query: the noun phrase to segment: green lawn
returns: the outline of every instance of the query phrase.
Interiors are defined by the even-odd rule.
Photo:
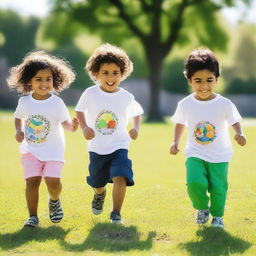
[[[24,255],[28,256],[69,255],[120,255],[139,256],[150,255],[155,256],[184,255],[199,256],[242,255],[256,255],[256,160],[255,156],[256,144],[256,127],[248,126],[244,128],[249,143],[244,148],[234,145],[235,153],[229,168],[229,189],[225,215],[225,231],[210,228],[209,224],[200,229],[194,222],[195,213],[186,194],[184,162],[185,158],[183,152],[176,156],[169,155],[169,143],[172,137],[173,127],[170,123],[162,124],[143,124],[138,140],[132,143],[130,151],[135,177],[135,186],[128,188],[122,213],[125,222],[124,226],[109,224],[109,214],[111,210],[111,192],[112,186],[108,184],[108,192],[104,212],[99,216],[92,215],[90,208],[93,192],[86,183],[88,159],[85,142],[80,131],[74,134],[66,132],[66,161],[62,181],[63,185],[62,202],[65,213],[63,221],[59,224],[52,224],[48,217],[48,197],[45,184],[41,184],[39,209],[40,227],[34,229],[22,228],[24,222],[28,216],[24,194],[24,187],[23,173],[20,163],[18,144],[15,140],[12,113],[8,112],[0,112],[0,132],[1,150],[0,173],[0,255]]]

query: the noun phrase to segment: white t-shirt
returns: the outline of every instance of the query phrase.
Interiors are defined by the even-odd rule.
[[[240,121],[241,117],[235,105],[228,99],[218,94],[214,99],[207,101],[200,101],[195,98],[194,94],[191,94],[179,102],[175,113],[171,119],[176,123],[186,125],[188,128],[188,134],[185,151],[187,157],[196,157],[206,161],[215,163],[222,162],[228,162],[233,154],[232,144],[231,144],[228,127]]]
[[[95,136],[92,140],[88,140],[88,151],[104,155],[109,154],[119,149],[128,149],[130,141],[130,137],[127,130],[128,119],[143,114],[143,110],[141,106],[134,98],[134,96],[122,88],[119,88],[118,92],[110,93],[105,92],[97,85],[95,85],[86,89],[81,96],[75,110],[79,112],[84,112],[86,119],[87,125],[94,130]]]
[[[44,161],[64,161],[64,155],[65,141],[63,128],[61,124],[63,122],[70,119],[69,113],[67,108],[62,100],[57,96],[52,94],[48,99],[44,100],[37,100],[32,97],[32,95],[28,95],[20,98],[15,113],[15,117],[19,119],[25,119],[25,125],[24,130],[25,134],[25,138],[21,144],[20,149],[21,153],[27,153],[29,152],[36,156],[39,160]]]

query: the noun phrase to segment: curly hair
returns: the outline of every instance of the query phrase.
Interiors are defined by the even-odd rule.
[[[117,46],[106,43],[97,48],[90,57],[86,64],[85,69],[88,73],[90,78],[95,82],[96,81],[95,76],[99,71],[102,65],[106,63],[113,63],[120,67],[122,78],[121,80],[124,80],[132,73],[133,69],[133,64],[129,58],[126,52]]]
[[[191,78],[197,71],[205,69],[210,71],[213,72],[216,78],[220,76],[220,72],[219,63],[217,58],[212,51],[206,48],[202,48],[193,51],[190,53],[184,64],[184,72],[183,72],[186,78],[187,79],[191,79]]]
[[[46,69],[50,69],[52,73],[53,79],[53,85],[54,91],[58,93],[65,89],[69,87],[71,83],[75,80],[75,74],[72,68],[67,61],[56,57],[50,54],[43,50],[35,50],[28,53],[24,58],[22,63],[16,66],[11,68],[9,72],[10,74],[7,80],[7,83],[10,88],[17,91],[22,94],[27,94],[32,91],[32,87],[29,84],[32,78],[36,75],[38,71]]]

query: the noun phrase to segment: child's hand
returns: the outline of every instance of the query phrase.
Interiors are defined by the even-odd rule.
[[[83,133],[84,137],[88,140],[90,140],[95,137],[95,133],[94,133],[93,129],[87,126],[83,129]]]
[[[171,146],[170,150],[170,154],[175,155],[178,153],[179,153],[180,150],[178,148],[178,144],[177,146],[174,142]]]
[[[237,133],[234,137],[235,141],[236,140],[239,145],[244,146],[246,143],[246,139],[244,135],[238,135]]]
[[[71,122],[71,129],[74,133],[76,131],[79,125],[79,122],[77,118],[75,117],[74,117]]]
[[[136,140],[138,136],[138,130],[135,128],[131,129],[129,132],[129,136],[130,134],[131,139]]]
[[[24,132],[22,131],[17,131],[15,137],[18,142],[22,142],[24,139]]]

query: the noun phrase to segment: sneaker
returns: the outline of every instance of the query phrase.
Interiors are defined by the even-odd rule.
[[[39,222],[39,220],[37,216],[30,216],[32,217],[28,217],[30,218],[25,222],[24,227],[34,227],[38,226]]]
[[[92,201],[92,210],[93,214],[98,215],[103,211],[103,207],[106,194],[106,190],[101,194],[94,193],[94,197]]]
[[[222,217],[215,217],[214,215],[211,223],[212,228],[213,227],[217,227],[224,228],[224,224],[223,219]]]
[[[63,217],[64,213],[63,214],[63,210],[60,203],[60,200],[54,201],[53,202],[50,198],[49,203],[49,215],[50,219],[53,223],[57,223],[61,221]]]
[[[116,211],[112,211],[110,215],[110,221],[111,223],[122,224],[122,219],[120,213],[121,212]]]
[[[209,209],[204,209],[206,210],[198,210],[197,213],[196,223],[199,224],[204,224],[208,222],[209,218]]]

